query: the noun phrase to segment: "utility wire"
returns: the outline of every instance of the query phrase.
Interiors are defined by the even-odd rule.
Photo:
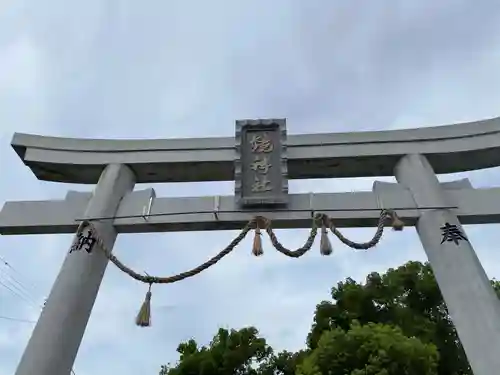
[[[15,296],[19,298],[31,306],[31,307],[38,308],[37,304],[35,303],[30,299],[25,296],[17,290],[0,279],[0,285],[4,287],[9,291]]]
[[[35,324],[37,322],[32,320],[22,319],[16,318],[4,316],[0,316],[0,319],[12,321],[18,322],[27,323]]]
[[[33,296],[20,280],[16,278],[10,273],[6,271],[0,267],[0,286],[2,286],[8,291],[32,307],[38,310],[42,308],[35,300]],[[17,322],[28,323],[36,323],[36,321],[24,319],[5,316],[0,316],[0,319],[5,320]],[[8,269],[20,275],[21,275],[17,270],[8,263],[6,259],[0,256],[0,265],[3,263]]]
[[[0,257],[0,263],[2,263],[9,269],[20,277],[20,278],[25,279],[26,277],[21,273],[14,268],[6,259],[1,256]],[[18,280],[12,275],[9,276],[28,292],[29,295],[29,289],[23,286],[21,281]],[[29,287],[36,292],[39,290],[37,290],[37,286],[32,283],[29,283]]]
[[[24,285],[22,281],[17,278],[10,272],[7,272],[11,269],[7,269],[3,270],[0,267],[0,272],[2,272],[8,280],[8,281],[12,283],[15,288],[30,298],[34,299],[33,295],[28,288]]]
[[[13,294],[37,309],[43,307],[37,301],[37,300],[30,291],[19,278],[15,277],[12,273],[14,273],[24,279],[24,276],[8,263],[6,259],[0,256],[0,263],[4,264],[7,270],[5,270],[0,267],[0,277],[0,285],[4,286],[8,290]],[[36,289],[36,288],[31,285],[32,289]],[[8,269],[12,272],[7,272]]]
[[[31,294],[22,287],[22,283],[21,285],[12,281],[8,274],[4,273],[0,268],[0,284],[13,294],[14,296],[18,297],[31,306],[38,309],[39,305],[35,300]]]
[[[33,307],[38,308],[44,308],[40,304],[36,303],[35,299],[36,300],[30,292],[23,284],[23,283],[11,274],[5,272],[0,269],[0,275],[7,275],[3,278],[3,282],[0,278],[0,284],[13,294],[29,304]],[[16,318],[5,316],[0,315],[0,319],[5,320],[22,323],[36,324],[36,321],[25,319]],[[0,256],[0,263],[2,263],[9,269],[21,277],[24,276],[8,263],[6,259]],[[74,369],[71,369],[71,374],[76,375]],[[32,289],[36,289],[31,283]],[[10,285],[6,282],[10,281]]]

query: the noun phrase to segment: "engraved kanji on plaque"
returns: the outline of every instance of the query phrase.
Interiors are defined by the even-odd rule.
[[[263,173],[263,174],[267,174],[272,166],[267,156],[261,156],[257,155],[259,156],[255,156],[254,160],[250,167],[253,171]]]
[[[272,190],[271,181],[265,175],[263,176],[255,176],[255,179],[251,189],[253,193],[265,192],[270,191]]]
[[[235,160],[235,196],[239,205],[243,207],[286,205],[288,196],[287,166],[286,153],[286,120],[272,120],[245,120],[236,122],[236,146],[237,156]]]
[[[273,151],[274,150],[274,146],[273,141],[269,138],[269,134],[266,132],[261,133],[263,134],[256,133],[252,135],[250,140],[249,142],[253,153],[269,153]]]

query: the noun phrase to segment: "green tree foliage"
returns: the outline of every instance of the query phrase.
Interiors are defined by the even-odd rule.
[[[410,262],[396,269],[390,269],[383,275],[375,273],[368,275],[364,286],[351,279],[342,282],[332,289],[332,297],[335,302],[323,302],[318,305],[315,313],[313,326],[308,338],[308,346],[311,350],[316,347],[323,332],[337,327],[347,331],[352,320],[357,320],[362,324],[373,322],[398,326],[407,337],[417,337],[425,343],[432,342],[437,346],[440,356],[438,375],[458,375],[471,374],[467,360],[452,323],[431,269],[428,263]]]
[[[311,330],[307,337],[307,348],[296,353],[286,352],[275,353],[255,328],[246,328],[238,331],[221,329],[208,346],[200,346],[193,340],[180,344],[178,350],[180,357],[178,363],[172,366],[163,366],[160,375],[394,375],[473,375],[430,267],[428,263],[410,262],[396,269],[389,269],[385,274],[373,273],[367,276],[365,284],[361,284],[351,279],[340,282],[332,290],[332,301],[324,301],[317,305]],[[491,284],[500,297],[500,282],[494,280]]]
[[[234,330],[229,331],[221,328],[215,336],[209,346],[198,347],[197,343],[193,340],[180,344],[177,350],[180,354],[180,358],[178,363],[175,367],[163,366],[160,375],[255,375],[259,374],[252,367],[262,363],[271,356],[272,350],[267,344],[265,339],[258,337],[258,332],[254,327],[242,329],[238,331]]]
[[[193,339],[179,345],[177,350],[180,355],[179,361],[175,366],[165,365],[161,368],[160,375],[295,375],[295,369],[305,356],[307,352],[301,351],[294,353],[285,351],[277,353],[267,344],[264,338],[259,337],[258,332],[254,327],[231,331],[220,329],[209,345],[199,347]]]
[[[387,325],[371,323],[363,326],[354,321],[348,331],[337,328],[323,333],[316,347],[297,369],[297,375],[321,375],[325,374],[356,375],[437,375],[437,365],[439,356],[436,347],[432,344],[424,344],[419,339],[406,337],[399,328]]]

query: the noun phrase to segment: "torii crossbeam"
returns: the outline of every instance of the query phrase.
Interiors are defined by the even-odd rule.
[[[431,128],[372,132],[300,135],[287,137],[284,119],[238,121],[235,138],[174,139],[166,140],[107,140],[59,138],[20,134],[13,135],[12,146],[38,179],[70,183],[97,184],[94,193],[69,192],[64,200],[7,202],[0,213],[0,235],[75,233],[82,220],[96,223],[102,246],[111,249],[118,233],[133,233],[240,229],[253,217],[261,215],[271,219],[275,228],[308,228],[314,213],[328,214],[337,227],[376,227],[382,209],[394,209],[407,225],[415,225],[475,375],[492,375],[492,369],[500,368],[500,304],[461,224],[500,223],[500,188],[474,189],[468,179],[440,184],[435,174],[458,172],[500,166],[500,119]],[[17,369],[16,375],[69,375],[108,262],[103,252],[72,252],[68,254]],[[372,192],[321,194],[288,194],[288,179],[383,176],[396,176],[398,183],[375,182]],[[235,180],[235,196],[178,198],[157,198],[153,188],[133,191],[135,183],[214,181]]]

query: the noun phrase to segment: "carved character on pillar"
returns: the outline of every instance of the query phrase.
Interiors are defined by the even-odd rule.
[[[440,229],[441,229],[442,234],[442,238],[441,245],[445,242],[453,242],[457,245],[459,245],[459,241],[463,240],[468,241],[467,237],[465,235],[457,225],[446,222]]]
[[[73,252],[83,250],[90,254],[92,251],[94,246],[97,241],[93,233],[91,228],[87,226],[80,230],[76,235],[75,241],[73,243],[70,249],[70,254]]]

